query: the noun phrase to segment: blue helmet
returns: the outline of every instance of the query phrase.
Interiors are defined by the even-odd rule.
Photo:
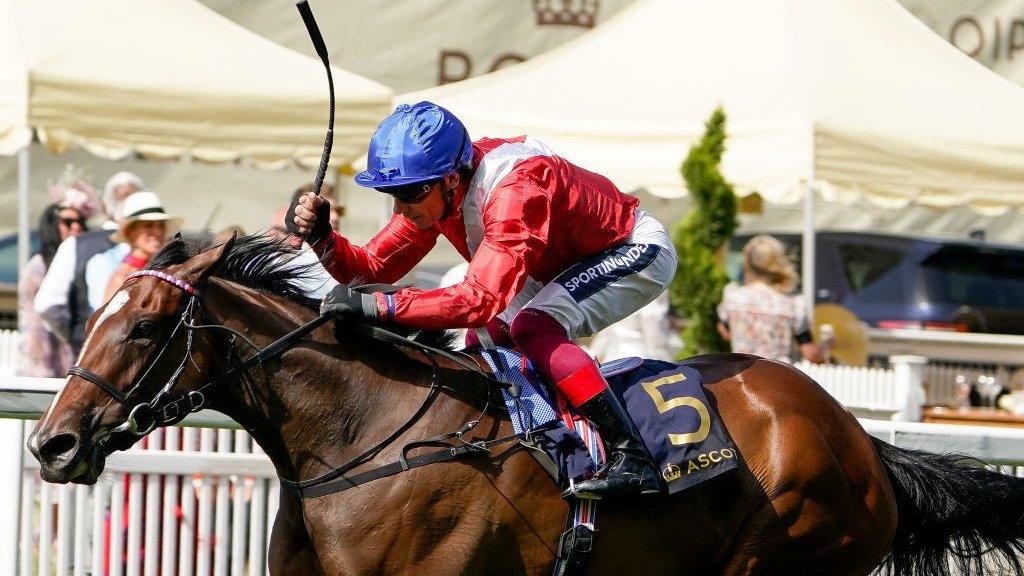
[[[423,101],[413,105],[402,104],[380,124],[370,140],[366,169],[355,176],[356,183],[362,186],[377,188],[385,188],[419,183],[439,179],[463,166],[472,164],[472,144],[468,132],[460,120],[448,110],[430,102]]]

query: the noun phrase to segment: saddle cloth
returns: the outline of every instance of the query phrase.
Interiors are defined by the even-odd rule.
[[[704,392],[699,372],[685,364],[635,358],[626,358],[601,365],[601,369],[611,388],[624,404],[643,440],[654,463],[658,465],[666,493],[673,494],[736,468],[740,456]],[[557,480],[561,486],[593,474],[598,465],[575,428],[565,424],[580,419],[563,399],[554,400],[550,388],[544,385],[526,358],[516,351],[503,348],[486,349],[483,355],[498,379],[508,386],[502,392],[516,433],[530,434],[554,462],[558,470]]]

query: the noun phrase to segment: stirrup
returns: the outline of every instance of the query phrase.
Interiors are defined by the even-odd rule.
[[[636,472],[637,482],[629,482],[627,489],[615,488],[595,489],[595,487],[581,489],[577,483],[571,480],[568,488],[561,493],[563,498],[573,498],[599,500],[605,495],[628,496],[653,495],[663,493],[656,471],[649,461],[643,458],[637,458],[642,462],[638,463],[645,468]],[[613,465],[593,477],[580,483],[585,485],[589,483],[593,484],[608,480],[616,474]]]

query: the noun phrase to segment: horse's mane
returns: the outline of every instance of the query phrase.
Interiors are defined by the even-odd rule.
[[[224,257],[214,276],[241,284],[260,291],[277,295],[310,309],[318,310],[319,301],[306,295],[304,282],[316,279],[318,265],[314,262],[294,262],[301,250],[293,246],[293,237],[275,237],[261,233],[239,236]],[[199,236],[186,238],[179,235],[161,249],[149,262],[146,268],[158,270],[184,263],[191,258],[216,246],[219,240],[212,235],[205,234]],[[450,350],[454,349],[455,333],[447,331],[424,331],[413,334],[413,330],[389,323],[388,329],[406,335],[412,335],[413,340],[428,346]],[[393,291],[402,287],[391,285],[373,284],[372,289],[378,291]],[[362,283],[356,282],[351,285],[358,288]]]

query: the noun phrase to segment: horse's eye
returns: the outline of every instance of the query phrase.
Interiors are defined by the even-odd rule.
[[[134,327],[131,334],[131,338],[136,339],[144,339],[151,338],[155,331],[155,322],[148,320],[141,320]]]

